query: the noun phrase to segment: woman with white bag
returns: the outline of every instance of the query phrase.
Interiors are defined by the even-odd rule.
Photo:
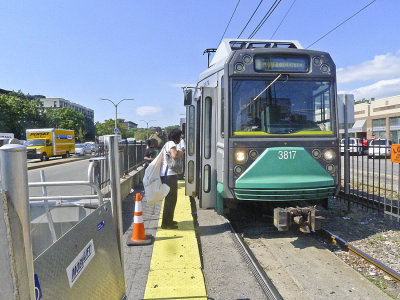
[[[177,222],[173,221],[174,213],[175,208],[177,200],[177,189],[178,173],[170,168],[167,161],[175,160],[179,160],[184,156],[184,152],[177,150],[177,146],[180,142],[181,130],[177,129],[173,129],[168,136],[168,142],[165,144],[162,155],[163,155],[163,159],[160,171],[160,176],[163,183],[167,184],[171,188],[168,194],[165,198],[163,212],[162,223],[161,227],[164,229],[178,229]]]

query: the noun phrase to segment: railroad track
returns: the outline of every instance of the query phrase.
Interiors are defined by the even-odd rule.
[[[369,287],[365,287],[365,294],[359,291],[364,289],[361,278],[363,273],[356,269],[360,275],[358,280],[342,267],[333,258],[329,258],[320,251],[321,238],[335,245],[335,250],[339,245],[342,250],[356,255],[394,279],[391,284],[399,284],[400,274],[348,243],[342,238],[324,229],[315,234],[298,234],[294,231],[286,233],[279,232],[272,226],[272,220],[267,220],[264,215],[254,215],[254,210],[244,210],[239,218],[232,217],[229,222],[236,244],[241,243],[243,250],[239,250],[243,256],[249,256],[245,259],[256,278],[260,276],[254,273],[261,273],[267,280],[257,280],[262,288],[266,283],[275,283],[274,288],[281,293],[278,299],[290,297],[294,292],[288,290],[283,282],[290,282],[286,277],[282,277],[284,281],[280,281],[280,277],[275,274],[282,274],[286,273],[293,277],[293,281],[301,285],[300,290],[307,291],[299,297],[312,297],[317,295],[330,297],[333,292],[338,296],[349,297],[366,296],[368,291],[373,288],[373,284]],[[310,275],[315,281],[314,286],[302,280]],[[323,278],[330,278],[330,274],[341,274],[333,280],[324,282]],[[317,269],[302,270],[305,265],[318,265]],[[346,294],[352,287],[356,287],[357,295]],[[322,294],[314,290],[315,286],[320,286]],[[324,244],[323,250],[327,248],[332,252],[334,248],[328,247]],[[268,255],[277,262],[264,259]],[[336,278],[342,278],[343,285],[337,282]],[[267,276],[261,265],[266,266]],[[233,225],[242,234],[238,234],[234,229]],[[348,286],[347,290],[343,288],[344,284]],[[324,270],[327,266],[331,272]],[[335,289],[340,286],[340,290]],[[379,298],[378,294],[374,296]]]
[[[330,238],[333,243],[338,245],[343,249],[365,260],[369,263],[373,265],[377,268],[381,270],[391,277],[399,283],[400,283],[400,274],[389,267],[385,265],[359,249],[353,246],[338,236],[324,229],[320,229],[320,233],[329,238]]]
[[[279,300],[283,299],[283,298],[278,291],[261,266],[258,261],[244,241],[241,235],[236,232],[230,221],[225,217],[223,217],[230,228],[233,238],[233,240],[241,255],[249,267],[256,280],[260,286],[267,298],[265,299],[274,300]]]

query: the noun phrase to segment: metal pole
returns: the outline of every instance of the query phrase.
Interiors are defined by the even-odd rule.
[[[345,195],[347,195],[348,199],[348,210],[350,210],[350,179],[350,164],[349,157],[350,159],[349,152],[349,145],[348,124],[348,117],[347,113],[348,103],[348,96],[346,93],[345,97],[344,108],[344,130],[345,134],[344,149],[344,181]]]
[[[105,135],[105,142],[109,149],[108,156],[109,163],[110,169],[110,176],[111,198],[112,214],[114,223],[117,229],[117,238],[121,261],[122,268],[124,269],[123,236],[122,208],[122,203],[120,185],[120,173],[119,158],[118,139],[118,135]]]
[[[56,234],[54,224],[51,213],[48,203],[48,200],[44,200],[44,205],[48,221],[49,227],[51,234],[53,242],[54,244],[57,240],[57,238]],[[44,170],[40,170],[41,183],[46,181],[45,178]],[[47,188],[46,186],[42,186],[42,194],[45,198],[47,195]]]
[[[8,200],[3,202],[7,206],[7,210],[1,212],[4,216],[8,214],[7,218],[9,223],[8,226],[7,238],[3,237],[4,243],[0,243],[3,249],[5,243],[9,244],[9,253],[8,258],[12,267],[11,270],[2,270],[0,277],[2,279],[7,271],[13,277],[14,295],[11,299],[35,299],[35,290],[33,260],[32,245],[30,233],[30,212],[28,196],[28,183],[26,153],[26,147],[21,145],[13,144],[8,144],[0,147],[0,171],[1,187],[5,192]],[[1,295],[4,296],[2,289]],[[3,281],[0,286],[3,287]]]
[[[115,129],[117,129],[117,109],[118,105],[113,104],[115,105]]]

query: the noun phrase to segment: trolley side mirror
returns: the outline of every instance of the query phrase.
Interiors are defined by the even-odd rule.
[[[192,91],[191,89],[185,89],[184,92],[184,104],[185,106],[190,105],[192,104],[192,100],[193,96]]]

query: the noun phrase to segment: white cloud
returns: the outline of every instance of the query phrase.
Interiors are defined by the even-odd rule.
[[[155,106],[141,106],[136,108],[136,114],[140,115],[141,116],[146,116],[155,114],[161,111],[162,110],[161,107]]]
[[[382,80],[370,85],[362,87],[349,91],[341,91],[337,93],[347,93],[354,94],[356,100],[360,100],[363,98],[370,99],[371,97],[377,99],[388,97],[396,95],[400,95],[400,77],[388,80]]]
[[[358,65],[349,66],[345,68],[341,68],[337,69],[337,79],[338,83],[346,83],[358,81],[366,81],[370,80],[375,81],[387,79],[400,76],[400,50],[394,54],[390,53],[375,56],[372,60],[366,61]]]

